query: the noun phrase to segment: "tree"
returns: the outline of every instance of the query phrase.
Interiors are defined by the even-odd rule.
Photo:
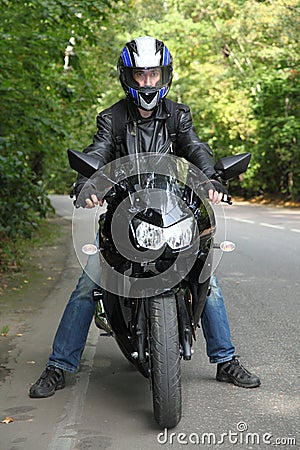
[[[287,4],[279,0],[261,2],[253,0],[202,0],[196,3],[190,0],[182,1],[164,1],[165,13],[159,20],[147,20],[143,27],[146,31],[160,36],[169,44],[175,57],[175,78],[171,94],[191,106],[195,124],[200,136],[211,144],[217,157],[230,153],[251,151],[252,155],[251,165],[244,178],[243,185],[250,194],[267,193],[284,194],[295,199],[299,198],[300,192],[299,170],[297,162],[300,156],[299,141],[299,76],[300,72],[299,59],[299,37],[300,33],[299,12],[299,0],[292,0]]]
[[[66,154],[67,143],[72,141],[78,144],[83,143],[82,130],[87,122],[87,110],[95,106],[96,85],[106,69],[103,64],[99,65],[96,78],[91,76],[92,71],[86,63],[89,59],[90,50],[103,41],[102,37],[107,33],[105,44],[98,46],[98,59],[106,60],[106,46],[111,36],[108,31],[108,17],[124,2],[100,1],[89,0],[78,2],[71,2],[51,0],[24,1],[16,0],[1,0],[0,50],[2,55],[0,75],[1,91],[0,120],[1,133],[0,146],[1,191],[0,196],[0,231],[1,243],[20,237],[31,237],[40,219],[44,217],[50,208],[47,193],[51,187],[68,189],[74,177],[68,166]]]

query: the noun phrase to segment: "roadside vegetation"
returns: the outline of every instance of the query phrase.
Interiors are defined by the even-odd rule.
[[[60,252],[59,246],[65,241],[65,229],[61,228],[62,220],[57,220],[51,214],[46,220],[41,221],[37,229],[30,239],[24,239],[19,237],[15,240],[11,242],[2,243],[3,257],[2,262],[6,264],[0,271],[0,302],[3,294],[7,289],[15,291],[20,291],[28,282],[28,278],[32,272],[38,271],[43,264],[40,262],[44,259],[46,266],[48,257],[48,265],[51,265],[51,257],[51,251],[48,250],[57,248]]]

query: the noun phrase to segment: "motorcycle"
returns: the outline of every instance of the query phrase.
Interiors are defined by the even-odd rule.
[[[95,324],[107,334],[114,337],[121,351],[143,376],[149,379],[152,392],[154,417],[160,428],[173,428],[180,422],[182,411],[181,380],[181,360],[191,360],[197,329],[209,290],[209,285],[213,264],[213,250],[220,246],[214,242],[216,231],[216,222],[214,210],[207,198],[207,191],[212,186],[203,173],[191,164],[172,155],[150,154],[132,155],[115,161],[102,168],[97,160],[86,154],[70,149],[68,153],[70,167],[88,178],[86,187],[93,187],[107,203],[107,212],[100,215],[98,232],[99,244],[87,246],[99,254],[99,263],[101,267],[101,287],[93,293],[96,303]],[[225,182],[246,171],[251,157],[250,153],[221,158],[215,165],[216,175]],[[84,188],[77,199],[77,205],[84,205]],[[232,244],[225,241],[220,247],[225,251]],[[231,203],[230,195],[227,202]]]

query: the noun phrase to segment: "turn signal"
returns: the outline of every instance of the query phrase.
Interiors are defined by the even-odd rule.
[[[234,251],[236,246],[233,242],[229,241],[224,241],[220,243],[220,249],[224,252],[230,252]]]

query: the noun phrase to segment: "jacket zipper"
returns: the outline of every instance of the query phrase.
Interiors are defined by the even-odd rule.
[[[137,155],[138,151],[138,132],[137,123],[135,120],[133,123],[134,127],[133,128],[133,133],[132,133],[135,138],[135,152]]]

